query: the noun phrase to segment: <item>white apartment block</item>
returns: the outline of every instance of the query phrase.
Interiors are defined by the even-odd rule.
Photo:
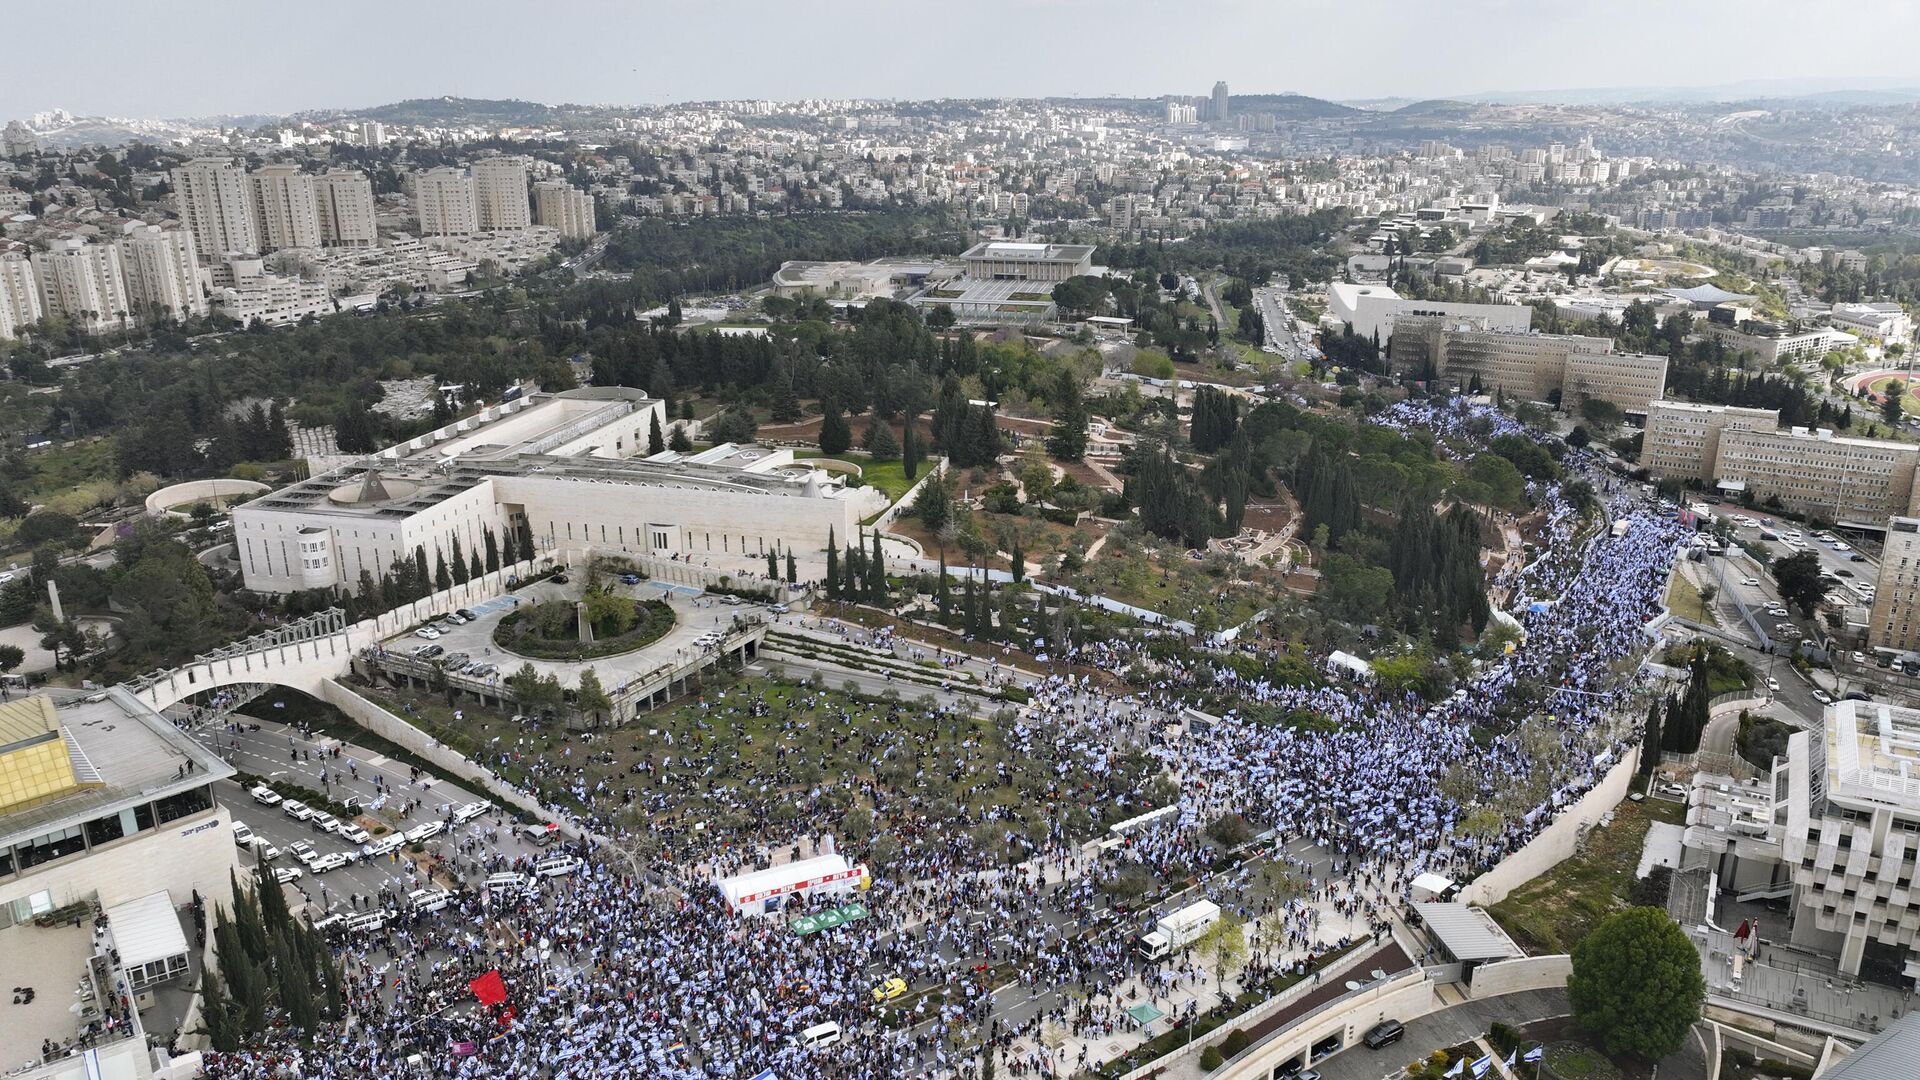
[[[312,281],[267,273],[260,257],[227,259],[217,279],[221,284],[214,290],[212,305],[214,312],[246,326],[256,319],[267,325],[283,325],[296,322],[309,315],[318,316],[335,313],[336,309],[330,288],[324,281]]]
[[[208,306],[202,291],[192,233],[184,228],[166,229],[152,225],[130,225],[123,236],[115,242],[133,314],[139,319],[158,309],[164,309],[169,317],[182,320],[207,314]]]
[[[510,155],[483,159],[473,164],[472,175],[479,230],[484,231],[500,231],[528,228],[532,223],[528,193],[528,164],[524,157]]]
[[[289,164],[271,164],[254,171],[248,178],[254,215],[262,252],[293,248],[316,248],[321,246],[321,226],[316,204],[313,178],[300,172],[297,166]]]
[[[375,206],[370,179],[357,171],[331,170],[313,178],[315,202],[322,244],[330,246],[372,246],[377,240]]]
[[[170,172],[177,209],[193,234],[196,250],[202,258],[212,261],[231,253],[257,253],[261,250],[247,177],[237,161],[226,158],[202,158],[193,160]]]
[[[1824,357],[1827,352],[1859,345],[1859,339],[1843,331],[1826,327],[1813,328],[1796,334],[1766,335],[1747,333],[1734,326],[1708,321],[1695,323],[1697,331],[1716,340],[1733,353],[1748,352],[1763,363],[1776,364],[1789,360]]]
[[[1869,647],[1920,653],[1920,562],[1920,518],[1897,516],[1889,520],[1867,629]]]
[[[16,338],[42,317],[42,308],[37,281],[30,260],[24,251],[0,252],[0,338]]]
[[[1557,391],[1563,407],[1572,412],[1587,397],[1607,401],[1630,413],[1646,413],[1650,404],[1663,398],[1667,361],[1666,356],[1614,353],[1612,339],[1569,335],[1551,335],[1492,328],[1484,317],[1448,317],[1400,315],[1393,318],[1391,356],[1396,369],[1447,378],[1465,388],[1477,375],[1486,393],[1500,392],[1530,400],[1546,400]]]
[[[117,251],[112,246],[88,244],[78,239],[63,238],[52,241],[48,251],[33,253],[31,260],[40,291],[42,309],[45,314],[64,316],[89,333],[96,333],[110,325],[121,325],[131,312]]]
[[[449,167],[438,167],[417,175],[415,186],[415,200],[422,236],[468,235],[480,230],[473,179],[465,170]]]
[[[590,239],[595,233],[595,208],[593,196],[561,180],[545,180],[534,184],[535,224],[557,228],[565,238]]]
[[[1822,725],[1790,736],[1785,759],[1776,759],[1770,777],[1748,785],[1704,773],[1695,778],[1684,841],[1689,866],[1703,859],[1724,890],[1743,894],[1789,897],[1789,927],[1782,937],[1796,947],[1836,957],[1841,972],[1856,976],[1870,953],[1895,972],[1920,960],[1920,890],[1915,889],[1916,859],[1920,857],[1920,711],[1865,701],[1845,700],[1828,706]]]
[[[857,536],[861,519],[877,510],[871,495],[794,459],[791,451],[725,444],[698,454],[645,456],[653,423],[666,426],[663,402],[624,387],[594,387],[506,402],[345,468],[304,480],[249,502],[233,513],[237,551],[247,588],[278,593],[317,588],[358,589],[363,574],[375,580],[399,557],[412,557],[416,548],[450,553],[456,539],[463,553],[484,550],[486,534],[528,533],[538,549],[662,555],[761,555],[772,550],[820,551],[831,535],[840,543]]]
[[[1906,342],[1913,338],[1914,326],[1912,318],[1899,303],[1836,303],[1831,307],[1830,318],[1835,327],[1876,338],[1889,344]]]

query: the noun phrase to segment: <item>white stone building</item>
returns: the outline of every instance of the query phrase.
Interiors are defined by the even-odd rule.
[[[50,242],[49,250],[32,254],[31,261],[39,287],[43,314],[64,316],[91,334],[106,327],[123,324],[131,312],[117,250],[110,246],[89,244],[74,238],[61,238]]]
[[[317,248],[322,244],[320,220],[316,203],[313,177],[303,174],[296,165],[280,163],[263,166],[247,176],[261,252],[295,248]]]
[[[534,184],[536,224],[559,229],[563,237],[589,239],[595,234],[595,209],[593,196],[561,180],[545,180]]]
[[[528,228],[532,223],[528,193],[528,167],[526,158],[508,155],[483,159],[473,164],[472,175],[479,231],[497,231]]]
[[[247,176],[238,162],[228,158],[199,158],[172,170],[171,175],[176,208],[193,234],[196,250],[201,257],[211,262],[231,253],[258,253],[261,249]]]
[[[473,179],[465,170],[450,167],[438,167],[417,175],[415,179],[415,202],[422,236],[467,235],[480,230]]]
[[[365,174],[346,170],[332,170],[313,179],[316,208],[322,244],[333,246],[372,246],[377,240],[375,205],[370,181]]]
[[[21,336],[22,332],[42,317],[42,309],[38,285],[29,256],[24,250],[0,251],[0,338],[13,338]]]
[[[156,309],[165,309],[171,317],[182,320],[207,314],[208,306],[201,284],[192,234],[186,229],[130,224],[122,237],[115,242],[133,316],[143,318]]]

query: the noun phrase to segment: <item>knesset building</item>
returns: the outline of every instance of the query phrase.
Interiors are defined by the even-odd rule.
[[[234,509],[236,554],[247,588],[272,594],[333,587],[354,592],[364,573],[376,582],[398,557],[413,557],[416,550],[466,558],[485,550],[488,537],[528,536],[542,552],[594,551],[656,556],[762,556],[769,551],[820,551],[831,535],[844,544],[884,497],[869,489],[846,487],[841,477],[795,460],[791,450],[725,443],[697,453],[647,453],[653,431],[671,432],[663,401],[626,387],[593,387],[508,401],[335,470],[295,483]]]

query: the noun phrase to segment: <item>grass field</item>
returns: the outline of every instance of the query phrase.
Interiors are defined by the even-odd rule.
[[[1667,606],[1675,616],[1710,626],[1718,625],[1711,608],[1704,600],[1696,586],[1683,574],[1676,571],[1673,575],[1667,599]]]
[[[1622,801],[1615,810],[1611,826],[1590,830],[1581,851],[1518,889],[1489,910],[1504,929],[1534,955],[1567,952],[1605,916],[1629,905],[1629,897],[1648,827],[1657,820],[1684,825],[1686,809],[1683,805],[1651,798],[1642,802]]]
[[[710,836],[756,839],[766,827],[799,822],[804,813],[831,816],[846,837],[857,840],[884,825],[862,810],[878,810],[886,819],[906,814],[959,831],[977,831],[981,812],[1002,807],[1012,818],[976,834],[975,841],[994,848],[1007,828],[1044,838],[1050,820],[1067,822],[1069,835],[1084,836],[1125,813],[1115,795],[1140,791],[1156,771],[1143,753],[1128,754],[1107,777],[1088,773],[1083,757],[1001,719],[945,715],[907,700],[896,704],[781,680],[753,677],[712,684],[697,695],[647,715],[629,727],[591,737],[550,725],[516,724],[506,712],[462,705],[458,719],[442,697],[400,690],[371,691],[368,695],[439,740],[552,800],[583,808],[578,792],[604,785],[591,810],[609,816],[629,804],[654,826],[698,827]],[[619,793],[632,790],[631,805]]]
[[[1908,415],[1920,414],[1920,397],[1916,397],[1916,392],[1920,390],[1920,379],[1911,379],[1908,389],[1902,400],[1902,406]],[[1870,382],[1867,388],[1877,399],[1883,398],[1888,387],[1899,379],[1896,377],[1889,377]]]

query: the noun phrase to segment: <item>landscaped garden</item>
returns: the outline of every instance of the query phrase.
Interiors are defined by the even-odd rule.
[[[590,588],[584,597],[584,615],[592,632],[590,641],[581,641],[580,627],[581,609],[573,600],[551,601],[522,607],[502,618],[493,631],[494,644],[510,653],[531,658],[562,661],[585,660],[633,651],[655,642],[671,629],[675,621],[671,606],[658,599],[638,600],[619,594]]]

